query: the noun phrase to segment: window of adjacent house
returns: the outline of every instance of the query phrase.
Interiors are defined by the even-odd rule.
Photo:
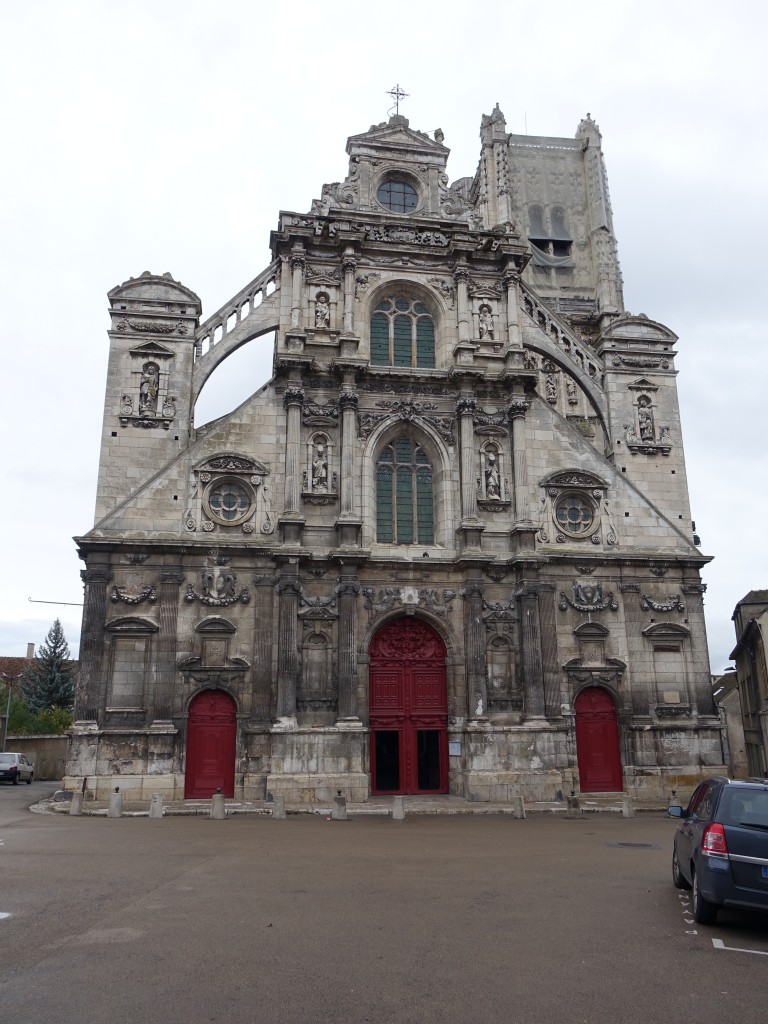
[[[418,544],[432,544],[434,540],[433,475],[431,464],[424,450],[408,436],[400,436],[384,447],[378,459],[376,473],[377,538],[378,543]]]
[[[418,196],[414,187],[405,180],[393,178],[384,182],[377,190],[377,200],[384,207],[394,213],[410,213],[416,208]]]
[[[387,299],[376,306],[370,322],[371,364],[376,365],[386,365],[400,367],[435,368],[435,348],[434,321],[427,307],[419,301],[403,297],[393,299]]]

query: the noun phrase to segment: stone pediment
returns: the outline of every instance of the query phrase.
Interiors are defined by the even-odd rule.
[[[638,344],[656,344],[660,343],[673,344],[679,339],[671,330],[662,324],[651,320],[645,314],[633,315],[627,313],[615,319],[607,326],[600,339],[601,344],[608,340],[623,341]]]
[[[371,150],[375,148],[393,149],[408,152],[411,162],[416,154],[440,155],[445,159],[450,151],[441,142],[431,138],[425,133],[410,128],[408,120],[401,115],[394,115],[388,122],[372,125],[367,132],[349,137],[347,144],[347,152],[351,155],[359,149]]]
[[[120,299],[127,300],[171,302],[189,304],[193,305],[198,315],[201,309],[201,301],[195,293],[177,281],[168,273],[161,275],[155,275],[147,270],[137,278],[131,278],[111,290],[107,295],[113,304]]]
[[[149,342],[145,344],[135,347],[130,350],[130,355],[142,358],[158,358],[165,359],[174,357],[174,353],[169,349],[156,342]]]

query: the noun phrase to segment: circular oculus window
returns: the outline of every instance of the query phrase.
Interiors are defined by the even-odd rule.
[[[401,178],[390,178],[380,185],[377,191],[377,201],[390,212],[404,214],[413,212],[416,208],[418,201],[418,194],[415,188],[407,181]]]
[[[214,483],[208,490],[205,501],[211,518],[224,525],[236,525],[246,519],[251,513],[253,509],[253,494],[238,481],[230,480],[222,480]]]
[[[581,494],[572,492],[563,494],[557,499],[554,510],[554,518],[557,525],[563,532],[575,537],[586,536],[593,532],[597,525],[595,506],[591,501]]]

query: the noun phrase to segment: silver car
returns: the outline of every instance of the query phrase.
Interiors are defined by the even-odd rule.
[[[34,768],[25,755],[17,752],[1,752],[0,757],[0,781],[9,781],[16,785],[22,780],[31,785],[34,775]]]

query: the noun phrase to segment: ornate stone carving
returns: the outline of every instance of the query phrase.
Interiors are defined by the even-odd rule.
[[[337,594],[334,593],[328,597],[308,597],[300,588],[299,595],[299,605],[302,610],[298,613],[299,619],[320,620],[332,620],[338,618],[337,601]]]
[[[155,587],[151,585],[143,586],[139,584],[134,584],[124,587],[113,586],[111,597],[112,603],[122,602],[128,604],[137,605],[146,600],[153,604],[157,599]]]
[[[685,607],[679,595],[675,595],[664,602],[657,602],[645,594],[641,594],[641,600],[640,605],[642,610],[652,610],[656,612],[668,612],[673,610],[684,611]]]
[[[504,412],[488,413],[482,410],[480,410],[473,415],[473,422],[476,434],[495,436],[506,436],[507,432],[507,416]]]
[[[331,400],[324,405],[317,404],[310,401],[305,402],[303,408],[303,424],[310,426],[335,426],[339,418],[339,410],[338,405]]]
[[[379,588],[378,593],[372,588],[362,588],[362,593],[365,597],[364,608],[368,611],[370,620],[389,611],[399,605],[412,614],[417,606],[441,618],[448,618],[451,602],[456,598],[456,592],[448,589],[438,590],[434,588],[394,587]]]
[[[574,593],[573,599],[568,598],[565,593],[560,592],[559,609],[565,611],[569,606],[581,612],[594,612],[609,609],[614,611],[618,609],[618,605],[614,599],[613,592],[607,592],[604,599],[602,591],[602,584],[580,584],[574,581],[572,585]]]
[[[455,288],[443,278],[432,277],[427,280],[445,297],[450,309],[454,309],[455,303]]]
[[[357,298],[365,292],[371,283],[381,276],[378,272],[371,272],[373,271],[363,274],[358,274],[355,279],[355,297]]]
[[[289,384],[286,388],[284,394],[284,404],[287,408],[290,405],[295,404],[302,405],[304,400],[305,394],[303,387],[297,384]]]
[[[482,604],[483,610],[489,612],[482,617],[485,624],[505,623],[517,621],[516,606],[514,598],[506,602],[501,602],[489,603],[483,597]]]
[[[245,604],[249,603],[250,599],[248,588],[244,586],[238,593],[236,575],[229,570],[223,571],[219,569],[204,569],[201,574],[201,588],[199,592],[195,590],[192,584],[188,584],[185,601],[191,603],[197,601],[204,605],[212,607],[222,607],[232,605],[239,602]]]
[[[181,336],[187,335],[187,327],[183,321],[142,320],[126,317],[120,317],[116,324],[116,330],[123,332],[131,331],[139,333],[166,334],[176,333]]]
[[[372,241],[406,243],[434,247],[446,247],[449,243],[449,238],[441,232],[429,230],[424,230],[403,226],[374,225],[365,228],[366,238]]]

